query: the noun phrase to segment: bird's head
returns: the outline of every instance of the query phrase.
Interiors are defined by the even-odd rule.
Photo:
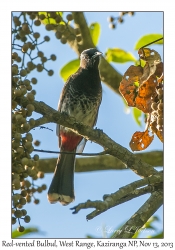
[[[94,48],[90,48],[90,49],[85,50],[81,53],[80,58],[80,66],[83,68],[98,68],[99,61],[99,57],[103,54],[102,53],[98,51],[98,50]]]

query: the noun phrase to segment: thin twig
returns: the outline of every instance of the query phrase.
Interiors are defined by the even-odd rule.
[[[68,152],[57,151],[43,150],[35,149],[32,151],[39,152],[47,153],[60,154],[72,154],[84,156],[93,156],[104,155],[108,154],[108,150],[103,151],[98,153],[82,153]]]
[[[141,49],[152,44],[157,42],[163,39],[163,38],[164,37],[160,38],[150,43],[145,45],[140,48]]]
[[[22,45],[12,43],[12,46],[16,46],[22,48]]]
[[[53,129],[51,129],[47,127],[43,126],[39,126],[40,129],[45,129],[49,130],[53,132]]]

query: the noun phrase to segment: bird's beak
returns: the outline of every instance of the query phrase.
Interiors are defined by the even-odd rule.
[[[95,58],[98,56],[100,56],[104,53],[100,52],[96,52],[96,54],[92,57]]]

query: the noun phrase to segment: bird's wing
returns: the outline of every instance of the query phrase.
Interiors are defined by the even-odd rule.
[[[98,107],[96,116],[94,122],[93,127],[96,125],[98,117],[99,109],[102,99],[102,96]]]
[[[58,111],[61,112],[62,103],[63,103],[67,90],[72,82],[76,77],[78,74],[79,70],[74,74],[73,74],[69,77],[65,83],[65,84],[61,93],[60,98],[58,104]],[[61,125],[57,124],[56,129],[56,133],[59,139],[59,148],[61,145],[60,130],[60,126]]]

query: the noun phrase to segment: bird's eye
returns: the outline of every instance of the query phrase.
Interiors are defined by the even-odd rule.
[[[95,59],[98,55],[99,56],[103,53],[96,51],[93,56]]]

